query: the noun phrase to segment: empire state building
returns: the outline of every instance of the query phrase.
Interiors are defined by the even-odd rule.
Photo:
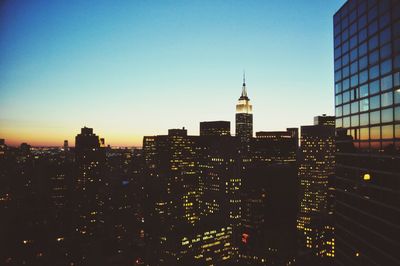
[[[236,106],[236,136],[240,138],[240,142],[245,146],[249,147],[250,141],[253,135],[253,121],[252,106],[248,97],[247,94],[245,79],[245,74],[243,77],[242,93],[240,97]]]

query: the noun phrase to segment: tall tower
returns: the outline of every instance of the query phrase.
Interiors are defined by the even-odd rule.
[[[336,263],[340,265],[400,265],[400,240],[399,235],[400,199],[400,39],[400,1],[372,1],[362,0],[360,1],[348,1],[334,14],[334,60],[336,128],[336,163],[334,181],[335,203],[334,207]]]
[[[243,74],[243,78],[242,93],[240,97],[236,106],[236,136],[240,138],[240,142],[246,147],[249,147],[250,141],[253,135],[253,124],[252,105],[250,104],[250,100],[247,95],[246,85],[245,80],[245,74]]]

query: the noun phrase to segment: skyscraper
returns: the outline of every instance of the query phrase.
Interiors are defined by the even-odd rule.
[[[245,74],[243,77],[242,92],[240,97],[236,106],[236,136],[240,138],[240,142],[242,143],[242,148],[244,151],[249,150],[250,145],[250,141],[253,136],[253,121],[252,106],[248,97],[247,94],[245,79]]]
[[[234,231],[240,221],[240,199],[239,190],[241,183],[237,173],[237,151],[236,138],[229,136],[188,136],[186,129],[172,129],[165,135],[144,137],[143,145],[145,162],[146,181],[145,188],[146,192],[145,229],[148,247],[146,259],[150,265],[223,265],[227,262],[231,262],[237,253],[233,243]]]
[[[294,262],[296,247],[296,234],[297,196],[298,185],[296,159],[298,136],[298,128],[291,128],[286,131],[268,132],[256,132],[256,138],[251,138],[250,161],[245,163],[244,170],[242,167],[242,218],[240,252],[240,265],[287,265]]]
[[[334,26],[334,49],[336,128],[337,162],[334,181],[335,189],[335,211],[336,259],[339,265],[400,265],[400,240],[399,236],[400,212],[400,84],[400,2],[387,0],[376,1],[359,0],[361,1],[347,1],[336,13],[333,18]]]
[[[105,174],[104,170],[105,164],[105,153],[104,149],[100,147],[99,137],[93,133],[93,129],[84,127],[75,139],[75,150],[76,172],[73,191],[73,209],[75,240],[80,244],[75,246],[74,255],[76,260],[84,262],[97,264],[103,259],[97,254],[101,249],[104,233],[104,216],[106,196],[105,185]]]
[[[334,172],[335,157],[334,159],[335,148],[334,137],[335,137],[334,128],[334,116],[329,119],[314,119],[318,123],[315,125],[301,127],[301,142],[298,160],[299,169],[298,174],[300,181],[300,210],[297,222],[297,227],[299,231],[301,246],[301,255],[316,265],[318,261],[326,263],[330,261],[325,258],[333,258],[335,254],[332,220],[332,212],[329,198],[330,194],[329,187],[329,182]],[[327,118],[327,116],[322,117]]]

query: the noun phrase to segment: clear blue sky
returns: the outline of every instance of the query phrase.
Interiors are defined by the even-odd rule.
[[[242,72],[246,70],[248,93],[254,108],[254,130],[278,130],[312,123],[313,116],[324,113],[333,114],[333,55],[332,16],[345,1],[341,0],[323,1],[319,0],[295,1],[272,0],[264,1],[32,1],[5,1],[0,3],[0,137],[10,144],[18,144],[23,141],[37,145],[61,145],[65,138],[73,144],[74,137],[84,125],[91,127],[111,145],[141,145],[143,135],[165,134],[168,128],[187,127],[190,134],[198,134],[199,122],[209,120],[229,120],[234,133],[235,104],[241,92]]]

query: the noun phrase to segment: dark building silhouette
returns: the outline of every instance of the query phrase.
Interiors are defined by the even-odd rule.
[[[250,162],[245,162],[245,167],[242,168],[242,185],[241,189],[242,199],[242,210],[240,240],[240,265],[286,265],[295,261],[296,249],[296,217],[298,208],[297,197],[298,183],[297,176],[296,155],[298,148],[298,128],[291,128],[286,131],[268,132],[256,132],[256,138],[251,139]]]
[[[334,49],[336,128],[337,161],[334,181],[335,191],[335,260],[340,265],[400,265],[400,241],[399,232],[400,202],[399,198],[400,188],[400,37],[400,1],[375,1],[359,0],[361,1],[347,1],[336,13],[333,18],[334,30]]]
[[[323,116],[315,116],[314,119],[314,125],[322,125],[331,126],[335,126],[335,117],[333,116],[328,116],[325,114],[321,115]]]
[[[146,263],[153,265],[224,265],[233,261],[237,253],[234,243],[234,233],[240,220],[240,200],[239,195],[240,179],[237,174],[237,147],[235,138],[228,136],[188,136],[186,129],[170,129],[167,135],[144,137],[143,148],[145,161],[146,183],[145,231],[148,247],[146,257]]]
[[[304,260],[308,260],[314,264],[328,264],[335,255],[335,246],[333,222],[333,212],[330,199],[331,193],[329,189],[329,182],[333,176],[335,163],[335,136],[334,117],[320,116],[321,119],[314,119],[316,126],[301,126],[301,141],[300,150],[298,158],[298,174],[300,181],[300,209],[297,222],[300,238],[300,253]]]
[[[77,262],[87,264],[101,264],[104,259],[104,253],[100,252],[105,241],[105,213],[107,197],[107,183],[105,179],[105,150],[100,147],[100,141],[98,136],[93,133],[93,129],[84,127],[75,139],[75,155],[76,171],[73,186],[72,198],[73,202],[73,224],[74,240],[76,244],[75,249],[73,253]]]
[[[209,121],[207,122],[200,122],[200,136],[230,136],[230,121]]]

